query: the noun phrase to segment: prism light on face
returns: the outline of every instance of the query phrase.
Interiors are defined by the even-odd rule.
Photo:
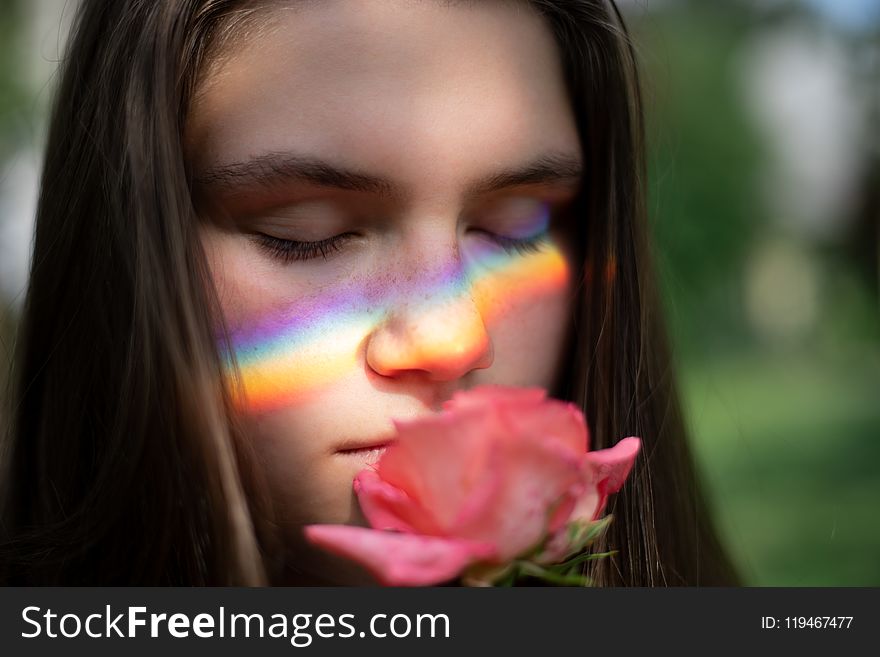
[[[279,583],[354,583],[366,578],[305,543],[301,528],[308,524],[364,524],[352,491],[352,479],[391,438],[395,421],[432,414],[457,391],[492,384],[553,389],[562,384],[570,354],[575,271],[581,249],[573,209],[581,189],[584,155],[553,26],[528,3],[491,2],[459,3],[383,0],[379,2],[261,3],[241,37],[222,41],[222,52],[205,72],[187,118],[186,141],[195,197],[201,200],[199,230],[223,324],[229,331],[229,379],[237,396],[237,436],[252,454],[257,489],[267,491],[281,539],[290,548]]]
[[[495,319],[512,303],[527,303],[566,288],[570,279],[568,264],[558,249],[550,242],[540,246],[538,251],[526,254],[487,253],[465,271],[450,271],[402,292],[389,289],[377,302],[367,303],[361,290],[354,288],[286,309],[283,317],[269,317],[256,327],[234,333],[231,338],[240,376],[241,390],[237,401],[241,410],[253,413],[269,412],[295,403],[344,376],[360,365],[358,354],[365,339],[394,312],[394,304],[401,302],[400,296],[422,299],[420,309],[430,313],[431,306],[442,307],[448,299],[463,295],[470,295],[484,326],[490,331]],[[445,336],[438,335],[436,341],[430,336],[422,336],[423,350],[436,343],[438,354],[423,354],[430,359],[442,359],[448,346]],[[462,335],[457,338],[464,344],[479,340],[479,336]]]

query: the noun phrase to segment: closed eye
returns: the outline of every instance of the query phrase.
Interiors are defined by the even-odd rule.
[[[254,243],[268,256],[285,264],[315,259],[319,257],[326,260],[330,256],[341,249],[347,241],[357,235],[349,232],[314,241],[289,240],[262,233],[253,234]],[[514,237],[502,235],[487,230],[475,228],[471,230],[510,254],[519,255],[527,255],[540,252],[548,243],[549,232],[545,231],[526,237]]]
[[[483,229],[472,229],[510,254],[527,255],[539,252],[548,245],[549,231],[543,231],[532,236],[524,237],[512,237],[499,234]]]
[[[298,241],[284,239],[262,233],[256,233],[253,238],[258,247],[270,257],[284,263],[310,260],[319,257],[326,259],[341,248],[345,242],[354,237],[355,233],[344,233],[320,240],[312,241]]]

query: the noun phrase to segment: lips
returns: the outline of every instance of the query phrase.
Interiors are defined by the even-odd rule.
[[[395,440],[390,437],[382,437],[365,440],[353,440],[344,442],[335,450],[339,453],[343,453],[359,451],[367,451],[386,447]]]
[[[336,453],[346,459],[352,459],[362,463],[370,465],[377,463],[391,442],[385,442],[383,443],[376,443],[362,447],[340,450]]]
[[[385,443],[380,443],[368,445],[360,447],[356,447],[338,450],[337,452],[341,454],[350,454],[373,451],[384,451],[391,442],[383,442]]]
[[[371,437],[353,436],[342,438],[334,450],[337,455],[359,457],[360,459],[367,458],[372,461],[377,460],[386,449],[398,439],[395,429],[386,429],[381,433],[373,433]],[[407,413],[398,413],[393,416],[400,421],[426,415],[432,414],[423,410]]]
[[[337,449],[336,453],[344,457],[354,458],[360,461],[365,461],[369,463],[373,463],[377,462],[388,446],[395,441],[393,436],[383,436],[369,439],[357,439],[343,442]]]

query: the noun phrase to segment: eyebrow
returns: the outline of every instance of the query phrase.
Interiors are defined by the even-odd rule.
[[[580,184],[583,174],[583,166],[579,158],[573,155],[563,154],[545,154],[523,166],[498,172],[480,180],[470,187],[468,193],[474,196],[512,187],[529,185],[548,184]]]
[[[400,189],[389,179],[334,164],[318,158],[287,152],[272,152],[253,157],[248,160],[211,167],[199,173],[194,179],[195,186],[229,188],[256,186],[270,188],[292,181],[306,182],[321,187],[368,193],[391,197],[400,195]],[[468,195],[478,195],[518,186],[546,184],[579,185],[583,175],[583,165],[577,155],[562,153],[549,153],[540,156],[524,165],[496,172],[477,181],[467,188]]]

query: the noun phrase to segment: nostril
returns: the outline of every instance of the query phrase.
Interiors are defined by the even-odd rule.
[[[473,370],[486,369],[491,366],[493,359],[493,346],[487,334],[474,339],[435,345],[432,353],[422,358],[423,368],[428,372],[430,379],[436,381],[448,381],[460,378]]]
[[[423,371],[431,381],[447,381],[463,377],[472,370],[490,368],[494,356],[492,342],[483,320],[469,296],[466,302],[444,303],[432,308],[422,307],[421,311],[408,307],[399,310],[388,317],[369,337],[366,349],[367,364],[375,373],[388,377],[399,376],[406,372]]]

